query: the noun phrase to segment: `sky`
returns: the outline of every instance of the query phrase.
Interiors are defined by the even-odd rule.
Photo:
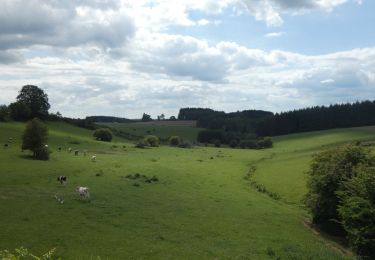
[[[166,117],[176,116],[181,107],[205,107],[227,112],[251,109],[259,109],[277,112],[312,106],[375,99],[375,1],[371,0],[139,0],[135,1],[115,0],[0,0],[0,104],[8,104],[15,101],[18,91],[26,84],[37,85],[47,93],[51,107],[50,112],[59,112],[68,117],[83,117],[91,115],[107,115],[139,119],[145,111],[154,118],[163,113]]]

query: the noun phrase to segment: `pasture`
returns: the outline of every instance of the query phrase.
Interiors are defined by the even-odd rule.
[[[334,130],[286,136],[275,138],[275,148],[260,151],[223,148],[197,147],[190,150],[165,146],[149,149],[136,149],[126,140],[117,137],[110,143],[99,142],[92,139],[92,131],[86,130],[62,123],[48,123],[50,137],[49,146],[52,152],[50,161],[36,161],[29,158],[26,152],[20,151],[20,141],[24,123],[0,123],[0,143],[5,143],[10,136],[15,140],[6,148],[0,147],[0,249],[12,249],[23,246],[38,254],[57,247],[57,255],[65,259],[94,259],[99,256],[104,259],[278,259],[351,259],[350,255],[343,254],[338,245],[319,236],[307,228],[303,223],[308,217],[300,202],[305,192],[305,171],[313,153],[327,146],[350,141],[375,139],[375,129],[370,127]],[[251,166],[257,167],[252,177],[258,183],[264,185],[267,189],[280,195],[280,199],[276,200],[254,189],[244,178]],[[90,188],[90,200],[82,200],[75,192],[75,186],[86,186]],[[184,135],[173,128],[158,128],[154,125],[156,135]],[[68,176],[67,185],[61,185],[56,179],[60,175]],[[69,147],[80,152],[78,156],[68,152]],[[92,155],[97,155],[96,163],[89,160]],[[194,137],[190,127],[185,134]],[[140,128],[136,128],[137,135],[144,135]],[[88,150],[87,157],[81,153],[84,149]],[[158,180],[148,182],[154,175]],[[63,151],[56,150],[60,145]],[[55,196],[64,201],[56,200]],[[131,129],[135,126],[125,126]]]

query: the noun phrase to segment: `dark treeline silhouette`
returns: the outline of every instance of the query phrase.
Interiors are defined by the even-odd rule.
[[[257,110],[247,110],[228,113],[221,111],[216,111],[211,109],[205,108],[181,108],[178,117],[179,120],[197,120],[197,127],[205,128],[213,130],[220,130],[243,133],[248,133],[255,132],[258,124],[265,119],[274,115],[272,112]]]
[[[364,101],[353,103],[339,104],[327,106],[319,106],[275,114],[275,115],[264,120],[257,126],[257,134],[261,136],[271,136],[288,134],[292,133],[322,130],[336,128],[354,127],[358,126],[375,125],[375,101]]]

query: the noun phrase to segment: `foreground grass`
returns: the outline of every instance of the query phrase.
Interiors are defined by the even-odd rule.
[[[294,202],[302,195],[305,180],[301,171],[308,161],[309,154],[320,146],[332,143],[332,137],[318,145],[316,140],[310,142],[302,136],[293,136],[276,139],[275,149],[261,151],[206,148],[184,149],[165,147],[149,149],[135,149],[124,140],[118,138],[112,143],[103,143],[92,140],[90,131],[59,123],[50,123],[50,147],[52,151],[51,160],[46,162],[30,160],[20,149],[20,137],[24,125],[19,123],[0,123],[0,142],[6,142],[8,137],[16,138],[9,148],[0,150],[0,218],[1,222],[0,249],[24,246],[39,254],[57,246],[57,255],[69,259],[87,259],[98,256],[111,259],[129,258],[144,259],[277,259],[343,259],[348,258],[333,248],[332,244],[314,234],[303,225],[307,213],[300,207],[274,200],[250,187],[243,177],[253,163],[257,165],[255,178]],[[91,197],[90,201],[81,201],[73,191],[77,185],[90,187]],[[125,176],[137,173],[150,177],[156,175],[159,181],[155,183],[145,183],[141,179],[131,180]],[[371,138],[373,134],[368,135],[355,131],[348,136],[336,139],[340,141],[359,138]],[[75,156],[67,151],[68,146],[78,150],[89,149],[89,156]],[[300,168],[295,169],[291,166],[285,166],[288,156],[301,163]],[[59,185],[56,180],[57,175],[68,175],[68,182],[66,186]],[[301,187],[294,196],[288,192],[289,187]],[[91,162],[89,157],[92,153],[97,155],[97,162]],[[272,166],[279,170],[280,176],[275,176]],[[59,203],[54,196],[64,199],[64,203]],[[298,160],[299,150],[303,154],[302,160]],[[62,152],[56,151],[59,146],[64,147]],[[287,177],[281,175],[291,172]]]

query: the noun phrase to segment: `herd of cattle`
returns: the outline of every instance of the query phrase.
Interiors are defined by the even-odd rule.
[[[77,188],[76,186],[76,191],[81,199],[88,199],[90,196],[89,189],[88,187],[78,186]],[[67,177],[62,175],[57,177],[57,181],[61,183],[59,184],[65,185],[67,181]],[[14,141],[12,137],[8,137],[8,142],[4,144],[4,148],[8,148],[13,141]],[[94,162],[96,162],[96,155],[92,155],[91,157],[91,161]],[[55,198],[61,203],[63,203],[63,199],[58,198],[55,194]],[[78,156],[79,155],[79,151],[78,150],[74,150],[74,155]],[[87,150],[83,150],[83,155],[86,156],[87,154]],[[68,151],[70,154],[73,150],[69,146]],[[60,152],[62,151],[62,147],[58,147],[58,151]],[[49,147],[47,144],[43,147],[47,148]]]
[[[77,186],[76,188],[76,192],[77,192],[80,198],[85,199],[89,199],[90,196],[89,189],[88,187],[81,186]],[[57,177],[57,181],[61,183],[59,184],[65,185],[67,181],[67,177],[62,175]],[[91,157],[91,161],[94,162],[96,162],[96,155],[92,155]],[[77,156],[78,156],[79,152],[78,150],[74,150],[74,155]],[[85,156],[87,155],[87,150],[83,150],[84,157]],[[73,150],[69,146],[68,151],[70,154]],[[58,151],[61,152],[62,148],[60,147],[58,147]],[[45,146],[48,147],[48,145]],[[60,202],[62,203],[61,200]]]

